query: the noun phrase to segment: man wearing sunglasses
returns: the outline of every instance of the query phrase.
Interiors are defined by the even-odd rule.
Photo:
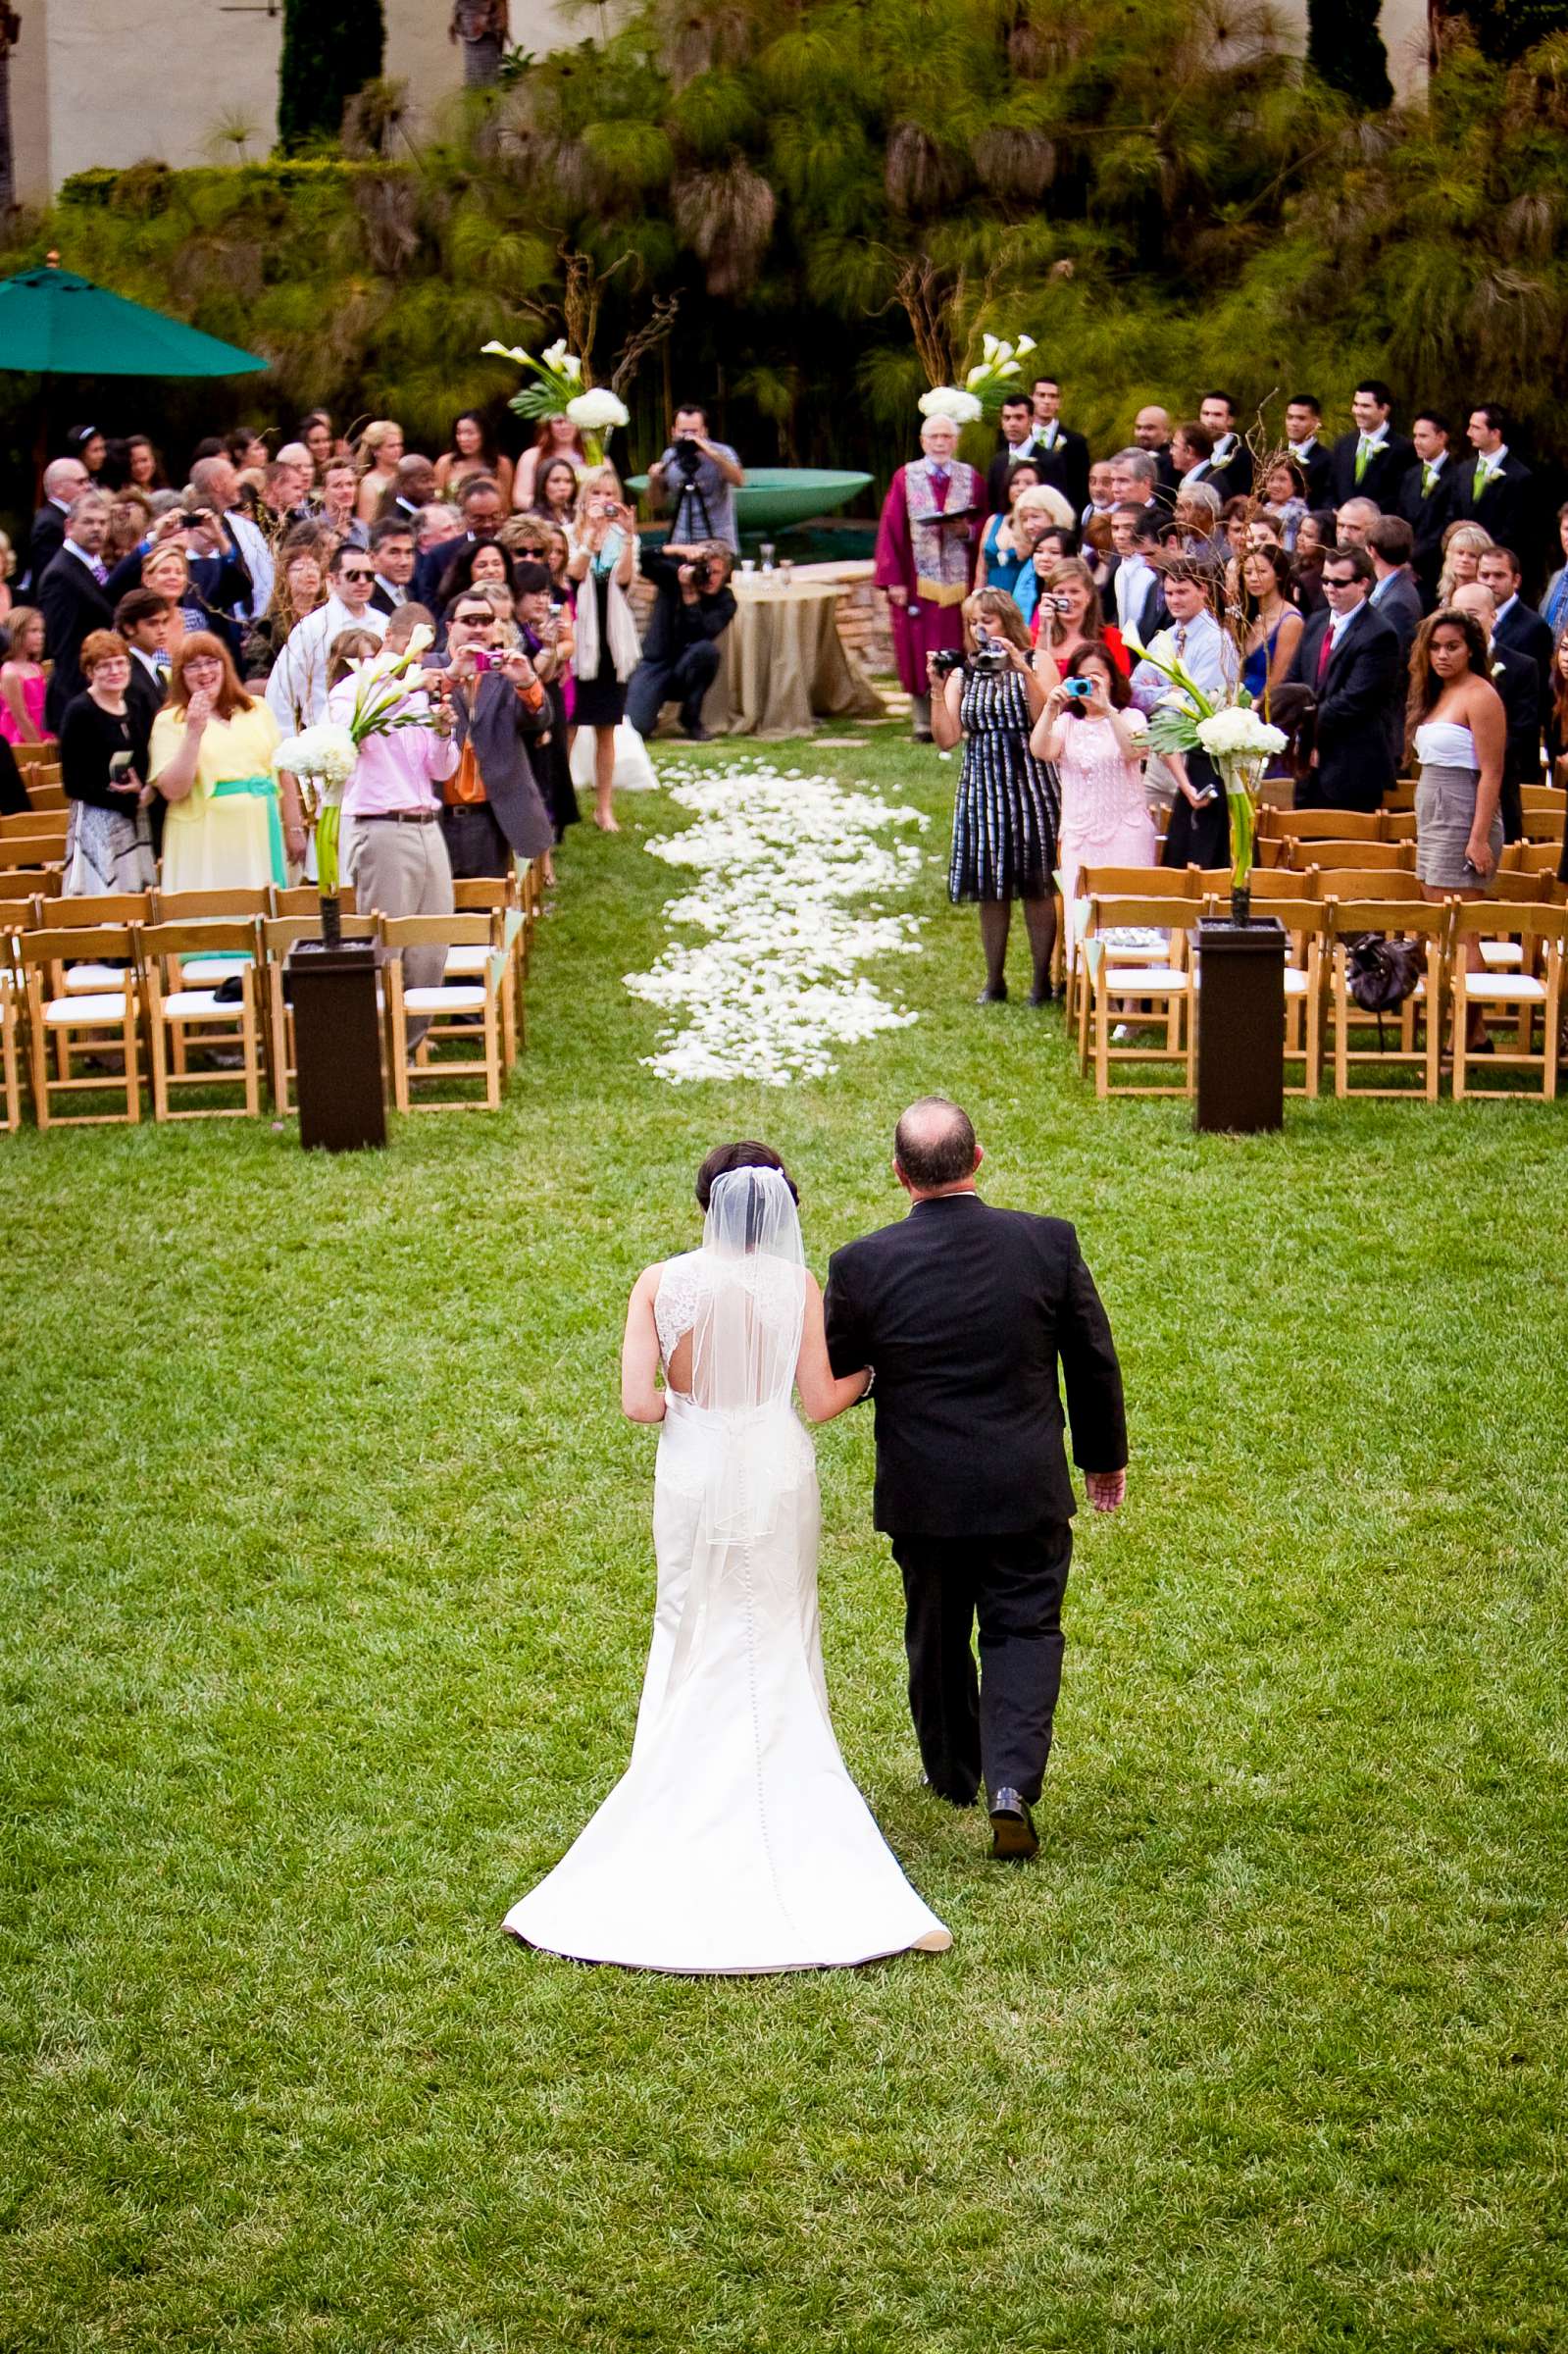
[[[348,630],[367,631],[379,640],[389,618],[371,603],[376,581],[375,564],[368,550],[343,542],[334,550],[329,567],[330,592],[326,603],[297,624],[289,636],[265,687],[265,698],[285,736],[326,718],[330,648],[337,636]]]

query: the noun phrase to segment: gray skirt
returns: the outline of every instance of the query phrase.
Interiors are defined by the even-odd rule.
[[[1416,872],[1419,882],[1432,888],[1452,891],[1490,891],[1491,877],[1484,881],[1464,862],[1473,825],[1480,780],[1479,771],[1464,768],[1423,765],[1416,790],[1417,840]],[[1501,813],[1495,814],[1488,837],[1495,874],[1503,844]]]

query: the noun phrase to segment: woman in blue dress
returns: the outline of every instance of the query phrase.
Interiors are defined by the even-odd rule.
[[[1011,466],[1006,483],[1007,509],[993,517],[986,526],[981,542],[981,560],[977,584],[1013,594],[1020,574],[1028,562],[1028,546],[1016,531],[1013,510],[1021,490],[1038,486],[1040,474],[1032,460],[1024,459]]]

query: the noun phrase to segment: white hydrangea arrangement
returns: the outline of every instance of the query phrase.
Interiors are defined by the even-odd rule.
[[[928,419],[942,418],[960,427],[980,421],[984,414],[982,402],[976,394],[966,389],[939,384],[923,394],[917,404],[920,414]]]

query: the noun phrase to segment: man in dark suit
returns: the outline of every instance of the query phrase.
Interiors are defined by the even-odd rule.
[[[1411,425],[1415,460],[1400,485],[1396,512],[1413,527],[1414,540],[1412,568],[1426,606],[1434,604],[1442,559],[1442,538],[1452,518],[1456,471],[1449,445],[1451,428],[1446,416],[1430,410],[1419,413]]]
[[[369,548],[375,573],[375,582],[370,600],[373,608],[389,616],[410,598],[410,585],[416,565],[416,541],[413,527],[397,516],[374,525],[369,536]]]
[[[159,659],[167,644],[173,614],[171,602],[153,590],[140,586],[126,592],[115,607],[113,626],[130,649],[132,663],[125,696],[134,738],[144,756],[153,724],[167,697],[168,672]],[[155,790],[147,809],[154,856],[161,856],[167,802]]]
[[[85,689],[78,658],[81,645],[92,631],[112,629],[114,608],[102,586],[108,574],[100,558],[109,526],[109,503],[101,493],[87,491],[76,498],[68,516],[61,549],[48,566],[39,585],[38,604],[45,620],[45,649],[53,664],[44,710],[49,729],[57,734],[66,705]]]
[[[1033,409],[1030,396],[1021,390],[1003,397],[999,411],[1000,443],[987,469],[986,480],[987,506],[991,513],[1007,513],[1007,486],[1013,466],[1022,460],[1034,458],[1032,435]]]
[[[1334,499],[1337,506],[1357,495],[1371,499],[1385,512],[1397,511],[1399,486],[1414,461],[1413,443],[1391,431],[1392,392],[1381,380],[1370,380],[1357,386],[1350,404],[1356,430],[1337,439],[1332,449],[1331,478]]]
[[[1295,791],[1295,806],[1302,808],[1343,808],[1375,813],[1397,772],[1397,756],[1390,709],[1402,703],[1398,639],[1393,626],[1369,606],[1373,562],[1363,547],[1328,551],[1321,575],[1328,609],[1305,622],[1290,677],[1314,692],[1317,710],[1304,729],[1302,742],[1311,745],[1309,764]]]
[[[1060,423],[1060,385],[1055,378],[1043,374],[1035,380],[1032,392],[1033,421],[1029,448],[1021,446],[1017,455],[1031,454],[1039,470],[1041,483],[1061,490],[1076,514],[1081,514],[1089,499],[1089,455],[1086,437]]]
[[[1238,431],[1234,399],[1224,391],[1210,391],[1200,400],[1198,420],[1210,436],[1212,444],[1206,478],[1221,492],[1222,500],[1251,494],[1254,483],[1253,457]]]
[[[1478,581],[1457,587],[1450,601],[1454,610],[1472,615],[1487,641],[1489,670],[1504,705],[1506,737],[1499,803],[1505,842],[1519,841],[1523,835],[1521,783],[1540,781],[1542,730],[1539,676],[1535,663],[1518,649],[1505,647],[1495,639],[1496,601],[1492,589]]]
[[[43,475],[44,502],[34,514],[29,536],[25,574],[18,587],[35,598],[45,570],[60,550],[63,541],[67,515],[76,498],[88,488],[90,480],[85,469],[75,456],[52,460]]]
[[[1163,577],[1154,560],[1158,550],[1157,512],[1132,499],[1118,502],[1111,512],[1111,532],[1114,553],[1101,595],[1106,618],[1114,620],[1127,643],[1145,647],[1160,629],[1169,625],[1163,598]]]
[[[1399,693],[1390,699],[1387,718],[1391,754],[1397,777],[1404,745],[1405,712],[1411,649],[1423,616],[1422,598],[1410,568],[1414,545],[1414,530],[1401,516],[1382,515],[1375,517],[1367,529],[1366,545],[1373,564],[1375,579],[1369,601],[1371,609],[1392,625],[1398,641]]]
[[[413,600],[440,610],[439,586],[452,563],[474,542],[495,539],[505,516],[498,485],[488,476],[473,475],[464,482],[459,502],[465,525],[464,533],[436,544],[419,556],[414,575]]]
[[[1168,412],[1158,404],[1149,404],[1139,410],[1135,418],[1133,443],[1138,449],[1153,459],[1156,466],[1156,489],[1165,493],[1168,503],[1173,498],[1178,477],[1171,453],[1171,427]]]
[[[1290,455],[1303,476],[1307,505],[1315,510],[1327,507],[1333,501],[1331,454],[1321,441],[1321,404],[1316,394],[1301,391],[1289,398],[1284,413]]]
[[[734,557],[726,543],[710,539],[697,544],[665,545],[644,560],[644,571],[658,594],[644,632],[640,661],[628,682],[625,716],[644,739],[654,733],[665,701],[678,701],[683,734],[690,741],[703,741],[702,704],[720,667],[719,641],[738,609],[729,583]]]
[[[1065,1456],[1058,1366],[1065,1381],[1074,1451],[1095,1510],[1114,1511],[1125,1497],[1127,1443],[1121,1376],[1108,1323],[1070,1223],[987,1206],[974,1188],[982,1154],[967,1115],[943,1098],[926,1098],[904,1113],[895,1131],[894,1169],[913,1205],[905,1220],[844,1247],[831,1258],[825,1317],[835,1372],[872,1367],[877,1438],[876,1526],[890,1535],[904,1582],[910,1704],[927,1778],[939,1797],[967,1808],[985,1781],[998,1859],[1023,1859],[1038,1851],[1033,1817],[1049,1752],[1064,1646],[1059,1617],[1070,1561],[1075,1498]],[[982,1674],[978,1684],[970,1635],[978,1616]]]
[[[1546,724],[1552,693],[1551,674],[1554,652],[1550,628],[1540,613],[1522,601],[1521,593],[1521,568],[1518,556],[1506,545],[1485,550],[1479,561],[1479,579],[1492,592],[1497,606],[1493,631],[1496,643],[1529,659],[1535,666],[1538,682],[1536,742],[1521,774],[1521,783],[1536,784],[1541,778],[1540,737]]]
[[[1473,457],[1455,457],[1450,520],[1475,521],[1499,544],[1519,549],[1531,539],[1532,470],[1506,447],[1506,413],[1496,404],[1489,403],[1478,406],[1468,418],[1467,435]]]

